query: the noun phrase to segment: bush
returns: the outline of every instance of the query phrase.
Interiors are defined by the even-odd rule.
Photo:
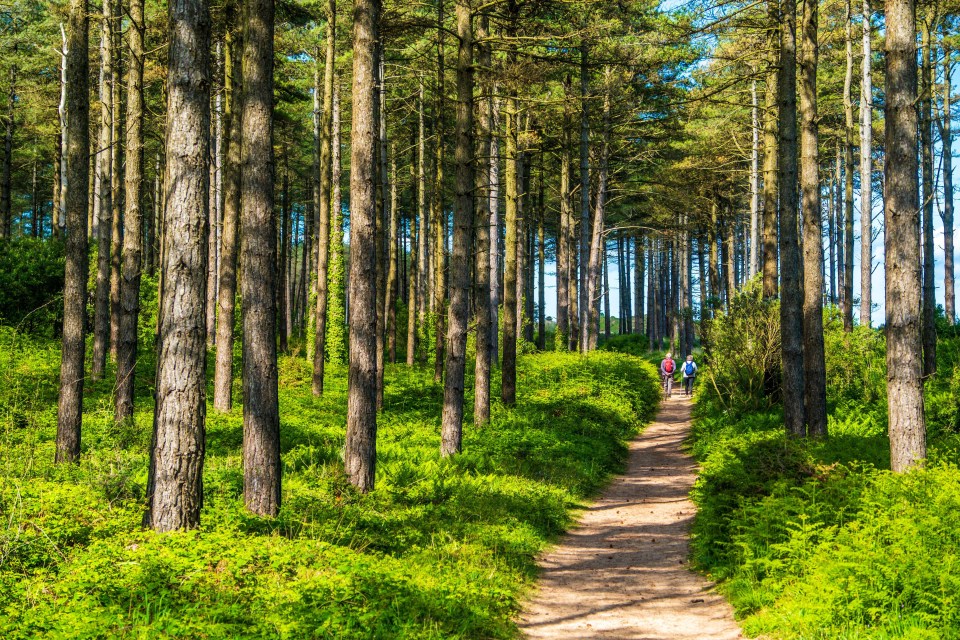
[[[16,240],[0,239],[0,323],[18,326],[21,331],[54,335],[59,332],[62,321],[62,299],[65,267],[62,242],[54,240],[42,240],[31,238],[21,238]]]

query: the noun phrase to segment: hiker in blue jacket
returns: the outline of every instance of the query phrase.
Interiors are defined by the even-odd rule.
[[[693,359],[693,355],[688,355],[685,362],[681,367],[683,395],[690,396],[692,395],[693,385],[697,370],[697,366]]]

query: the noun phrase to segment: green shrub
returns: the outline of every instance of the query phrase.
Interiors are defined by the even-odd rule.
[[[62,300],[64,277],[63,243],[53,240],[41,240],[27,237],[14,240],[0,239],[0,323],[19,326],[20,330],[47,335],[56,334],[62,321]]]

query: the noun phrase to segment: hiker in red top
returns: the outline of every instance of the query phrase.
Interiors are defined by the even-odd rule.
[[[660,372],[663,384],[664,393],[665,397],[670,397],[672,394],[672,387],[674,375],[676,369],[676,365],[669,352],[660,363]]]

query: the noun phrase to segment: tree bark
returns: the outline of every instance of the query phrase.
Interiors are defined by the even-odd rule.
[[[457,0],[455,10],[458,39],[456,133],[456,197],[454,213],[453,248],[451,259],[449,315],[444,386],[444,399],[441,434],[441,455],[448,456],[461,452],[462,440],[465,366],[470,275],[469,255],[471,248],[471,230],[474,214],[473,190],[475,185],[474,164],[473,84],[473,18],[471,0]]]
[[[505,174],[506,224],[503,293],[503,330],[501,399],[509,406],[516,402],[516,360],[517,338],[517,271],[518,205],[517,178],[519,159],[517,140],[518,113],[516,96],[512,92],[506,98],[505,121],[506,126],[505,139],[506,169]]]
[[[237,261],[239,236],[240,196],[240,171],[242,136],[242,105],[241,67],[234,35],[234,3],[230,1],[227,5],[228,23],[225,35],[224,55],[225,81],[225,101],[224,126],[228,133],[225,143],[223,178],[224,195],[218,301],[215,375],[214,380],[214,409],[223,412],[231,411],[232,406],[235,311],[237,283]]]
[[[796,90],[796,0],[784,0],[781,39],[780,110],[780,155],[779,160],[781,288],[781,340],[782,346],[784,416],[787,434],[798,437],[805,435],[804,404],[803,316],[803,296],[798,228]]]
[[[289,315],[289,283],[287,275],[288,251],[290,228],[289,181],[287,170],[284,166],[280,192],[280,218],[277,230],[279,243],[276,254],[276,273],[277,281],[276,292],[277,304],[279,351],[285,353],[289,350],[289,336],[286,319]]]
[[[917,78],[915,9],[913,0],[886,0],[885,112],[884,213],[886,341],[888,419],[891,453],[891,470],[902,472],[922,462],[926,455],[926,435],[922,376],[920,247],[917,148]]]
[[[428,310],[429,266],[430,260],[428,255],[429,237],[429,214],[427,202],[426,183],[426,134],[424,98],[424,88],[422,80],[419,85],[418,106],[417,152],[417,211],[419,218],[418,247],[418,282],[416,296],[417,300],[418,358],[422,363],[426,361],[428,337]]]
[[[760,217],[760,119],[756,80],[751,83],[751,126],[752,136],[751,159],[750,188],[750,237],[748,267],[747,273],[750,279],[758,272],[760,257],[761,230]]]
[[[88,269],[87,246],[88,185],[89,175],[89,105],[87,88],[88,68],[88,0],[70,0],[69,19],[65,40],[65,85],[66,109],[65,136],[67,143],[64,149],[66,186],[64,190],[66,230],[63,329],[55,461],[60,462],[78,461],[80,454],[85,345],[84,336],[84,323]]]
[[[817,91],[818,43],[818,0],[804,0],[800,89],[801,115],[801,175],[803,230],[803,359],[804,403],[806,423],[806,436],[824,438],[827,434],[826,387],[823,317],[823,257],[819,162],[819,137]]]
[[[446,296],[445,277],[446,233],[446,213],[443,202],[443,192],[445,153],[445,142],[444,119],[445,103],[444,26],[444,1],[438,0],[437,63],[436,130],[436,146],[432,222],[435,242],[434,255],[434,307],[435,311],[434,382],[441,382],[443,375],[445,337],[445,300]]]
[[[581,45],[580,73],[581,91],[580,155],[580,183],[581,199],[580,216],[581,220],[580,235],[580,273],[579,325],[580,332],[579,345],[582,352],[589,350],[590,312],[594,305],[589,290],[589,277],[592,253],[590,232],[589,169],[589,120],[588,101],[589,87],[588,46],[584,41]]]
[[[389,210],[387,214],[388,223],[387,244],[387,263],[386,286],[384,315],[386,324],[386,354],[391,363],[396,363],[396,309],[398,294],[398,245],[399,207],[395,147],[391,142],[390,149],[390,178],[389,182],[390,198]],[[467,274],[469,278],[469,268]]]
[[[490,196],[490,158],[493,130],[493,102],[491,76],[491,46],[487,41],[489,34],[488,17],[482,15],[477,30],[479,67],[482,71],[481,81],[480,124],[479,172],[475,175],[476,190],[479,198],[476,202],[476,333],[476,354],[474,384],[474,425],[481,426],[488,424],[490,416],[490,376],[492,349],[491,331],[490,260],[491,221]]]
[[[948,47],[944,47],[943,100],[943,118],[941,128],[944,197],[943,218],[945,256],[944,261],[944,283],[945,299],[944,308],[947,321],[951,324],[956,323],[954,262],[954,212],[952,172],[953,168],[952,157],[952,132],[951,128],[952,110],[952,78],[953,64],[951,58],[952,50]]]
[[[846,0],[846,68],[843,99],[845,121],[844,136],[844,254],[845,257],[843,294],[841,302],[844,330],[850,332],[853,328],[853,259],[854,245],[853,222],[853,193],[854,155],[853,151],[854,115],[852,99],[853,57],[853,33],[851,0]]]
[[[137,352],[140,279],[143,267],[143,216],[142,211],[143,187],[143,128],[144,100],[143,89],[145,21],[143,0],[130,0],[129,9],[130,24],[128,28],[129,48],[129,65],[127,73],[126,142],[123,254],[117,364],[115,419],[119,422],[133,419]]]
[[[281,490],[280,429],[278,398],[277,346],[277,237],[274,210],[273,105],[274,77],[274,0],[244,0],[243,79],[241,174],[241,286],[243,329],[243,370],[244,434],[243,438],[244,502],[247,509],[256,515],[275,516],[279,510]]]
[[[350,186],[351,190],[351,219],[349,380],[347,424],[344,457],[349,482],[364,493],[373,489],[375,477],[377,413],[376,324],[376,267],[374,174],[376,170],[374,154],[375,135],[374,106],[377,19],[380,13],[380,0],[355,0],[353,22],[353,100]]]
[[[111,28],[111,54],[114,64],[114,72],[110,88],[112,108],[111,119],[110,182],[111,204],[110,289],[109,293],[110,309],[110,322],[109,343],[111,356],[116,359],[119,337],[120,311],[120,287],[122,255],[123,209],[121,166],[122,165],[120,140],[122,136],[123,108],[120,89],[122,78],[121,32],[122,8],[120,0],[105,0],[105,4],[115,3],[112,12],[114,23]]]
[[[163,237],[163,283],[161,297],[155,415],[147,493],[149,508],[144,522],[158,532],[198,527],[203,498],[202,479],[205,445],[206,383],[206,323],[205,312],[207,265],[209,128],[210,108],[210,37],[211,23],[207,1],[178,1],[169,4],[169,25],[170,31],[166,139],[166,195]]]
[[[862,49],[863,53],[861,91],[860,116],[861,159],[860,168],[861,190],[861,289],[860,324],[867,327],[871,326],[872,302],[872,244],[873,240],[872,221],[873,217],[872,204],[872,96],[871,10],[869,0],[863,0],[862,19]]]
[[[491,121],[490,126],[491,134],[489,164],[490,238],[489,280],[490,290],[490,345],[492,366],[496,366],[499,361],[499,306],[501,301],[500,290],[500,213],[500,156],[499,137],[493,134],[499,129],[499,103],[495,95],[497,90],[495,82],[491,88]]]
[[[17,66],[11,63],[9,73],[8,104],[5,124],[2,166],[2,174],[0,174],[0,238],[12,238],[12,181],[13,143],[15,128],[15,106],[17,101],[16,90],[16,82]]]
[[[94,187],[95,192],[94,215],[94,235],[97,239],[97,267],[94,304],[94,337],[92,350],[91,379],[96,380],[103,378],[110,341],[110,282],[111,262],[110,258],[112,210],[111,195],[111,163],[113,143],[112,132],[113,105],[111,86],[113,82],[112,13],[112,0],[104,0],[102,11],[100,57],[101,66],[99,91],[101,107],[99,140],[94,159],[95,164]]]
[[[609,78],[607,78],[607,86],[604,93],[603,134],[598,172],[598,183],[594,214],[590,248],[590,260],[587,284],[590,307],[587,351],[595,350],[597,346],[599,327],[599,297],[597,293],[601,264],[601,253],[604,249],[606,201],[608,172],[610,125],[610,95]]]
[[[545,294],[545,260],[546,260],[544,219],[545,215],[541,200],[541,205],[538,214],[537,242],[538,250],[538,255],[537,266],[538,270],[537,285],[537,316],[538,320],[537,339],[537,346],[542,352],[545,348],[546,344]],[[543,181],[543,176],[541,172],[541,196],[543,193],[542,187]]]
[[[780,8],[779,0],[767,0],[768,20],[768,59],[766,76],[763,143],[764,153],[763,180],[763,254],[762,258],[763,280],[763,296],[767,299],[775,298],[778,294],[778,222],[779,166],[778,114],[780,95],[779,83],[780,37]]]
[[[936,371],[936,304],[935,300],[933,204],[934,198],[932,110],[933,72],[933,53],[929,22],[925,20],[922,27],[921,72],[921,121],[920,125],[923,196],[922,206],[923,242],[922,256],[923,262],[923,318],[922,322],[923,372],[925,377],[931,377]]]

